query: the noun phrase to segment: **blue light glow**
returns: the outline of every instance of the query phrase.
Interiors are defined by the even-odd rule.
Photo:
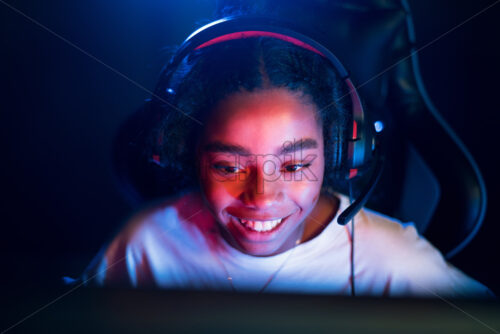
[[[374,123],[375,129],[375,130],[378,134],[379,133],[384,129],[384,125],[381,121],[377,121]]]

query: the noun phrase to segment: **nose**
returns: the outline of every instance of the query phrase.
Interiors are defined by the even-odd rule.
[[[245,188],[245,190],[242,195],[242,199],[246,206],[254,208],[254,209],[263,210],[271,208],[278,203],[283,200],[284,195],[283,190],[283,185],[280,179],[279,175],[272,175],[266,174],[263,168],[257,168],[252,171],[251,176],[247,181]]]

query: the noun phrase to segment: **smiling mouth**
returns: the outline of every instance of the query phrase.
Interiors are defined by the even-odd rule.
[[[289,216],[272,220],[252,220],[235,217],[233,216],[236,220],[248,230],[255,232],[260,232],[262,233],[271,232],[277,229]]]

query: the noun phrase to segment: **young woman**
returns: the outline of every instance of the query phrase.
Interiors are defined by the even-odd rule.
[[[412,224],[406,224],[368,209],[362,209],[354,218],[356,241],[353,248],[350,226],[337,225],[337,218],[349,205],[349,198],[336,192],[339,178],[334,163],[346,148],[345,141],[352,115],[349,91],[336,69],[322,56],[308,47],[274,36],[263,35],[244,38],[217,40],[188,54],[177,67],[166,70],[149,105],[159,115],[144,155],[163,168],[165,180],[178,194],[154,204],[133,216],[88,268],[83,278],[88,284],[145,287],[201,289],[219,289],[237,291],[318,293],[386,296],[403,295],[434,296],[490,296],[488,289],[445,261],[440,252],[419,235]]]

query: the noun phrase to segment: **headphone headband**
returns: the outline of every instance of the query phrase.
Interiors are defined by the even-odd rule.
[[[178,65],[192,50],[196,49],[207,42],[225,35],[236,34],[231,37],[237,37],[239,33],[245,32],[256,31],[268,35],[265,37],[273,37],[281,39],[303,47],[317,53],[328,59],[339,73],[340,77],[344,79],[348,77],[348,73],[340,62],[332,52],[316,41],[309,37],[297,31],[297,27],[292,27],[291,23],[273,18],[264,16],[250,15],[234,16],[223,18],[208,24],[198,29],[189,36],[182,44],[170,64],[174,66]],[[251,36],[248,34],[243,34],[243,38],[254,37],[258,37],[257,35]]]
[[[202,48],[208,46],[230,40],[241,39],[255,37],[268,37],[280,39],[301,47],[307,49],[320,55],[326,58],[326,56],[316,49],[310,45],[296,38],[282,34],[266,31],[242,31],[240,32],[236,32],[223,35],[212,39],[195,48],[197,50]]]

